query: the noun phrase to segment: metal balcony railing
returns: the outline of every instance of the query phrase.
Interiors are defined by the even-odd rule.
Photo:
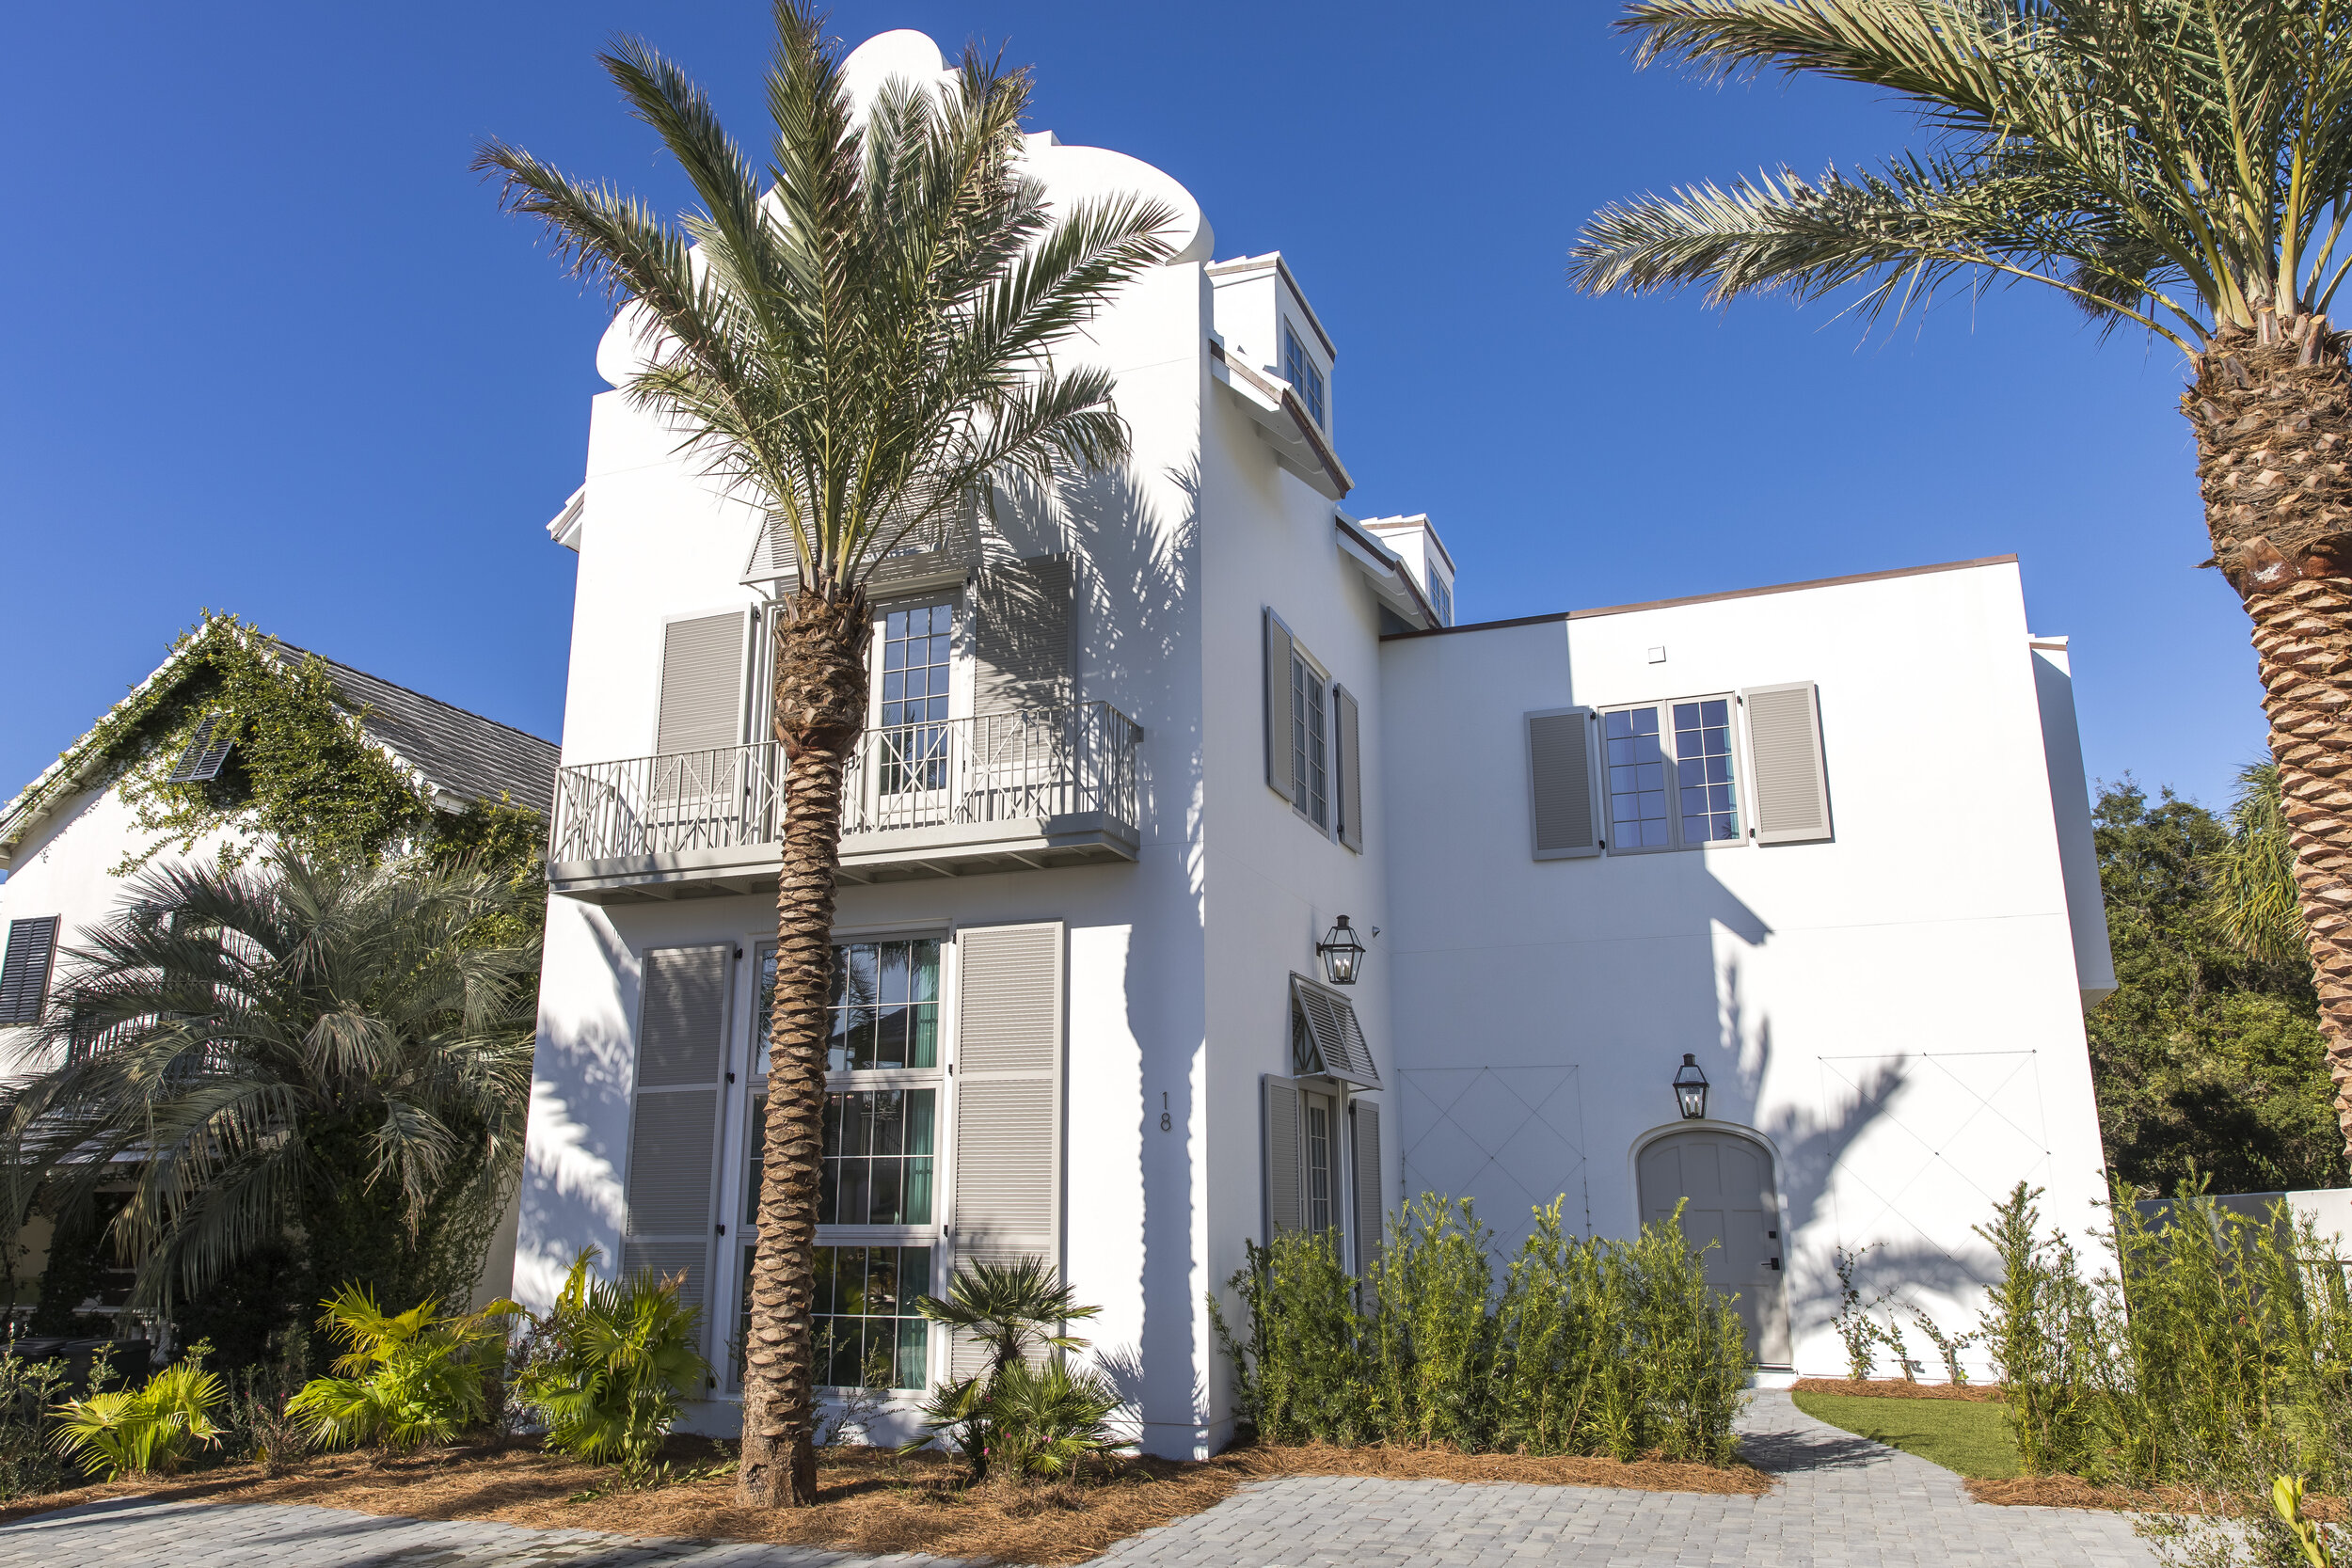
[[[1095,814],[1132,833],[1137,824],[1136,754],[1141,727],[1106,703],[1097,702],[871,730],[863,736],[843,779],[843,837],[896,830],[1033,821]],[[786,766],[780,744],[771,741],[560,768],[550,828],[549,859],[555,863],[600,862],[766,846],[782,839]]]

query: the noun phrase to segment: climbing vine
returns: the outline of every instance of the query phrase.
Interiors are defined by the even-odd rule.
[[[536,874],[543,821],[534,811],[508,803],[476,803],[456,814],[436,813],[425,790],[401,763],[367,736],[358,714],[340,706],[328,667],[313,655],[289,657],[280,644],[231,614],[210,612],[176,641],[167,668],[113,711],[63,759],[50,788],[87,788],[115,782],[138,828],[154,837],[111,869],[119,876],[137,869],[168,846],[185,856],[208,834],[222,833],[217,858],[224,866],[240,865],[263,841],[282,841],[312,852],[372,861],[395,848],[418,848],[441,865],[466,859],[522,880]],[[174,780],[171,776],[208,721],[207,744],[230,744],[226,763],[212,780]]]

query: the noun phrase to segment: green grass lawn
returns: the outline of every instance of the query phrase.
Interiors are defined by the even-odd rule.
[[[2015,1447],[2001,1403],[1948,1400],[1857,1397],[1800,1392],[1791,1395],[1799,1409],[1817,1419],[1912,1453],[1969,1478],[2006,1479],[2021,1474]]]

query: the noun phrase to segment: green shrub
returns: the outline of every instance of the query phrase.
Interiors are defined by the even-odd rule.
[[[1535,1212],[1536,1225],[1496,1289],[1486,1230],[1469,1205],[1426,1195],[1393,1216],[1371,1278],[1359,1284],[1343,1272],[1336,1235],[1284,1234],[1267,1247],[1248,1246],[1248,1266],[1232,1280],[1248,1323],[1239,1336],[1212,1299],[1212,1321],[1235,1368],[1240,1413],[1266,1441],[1387,1442],[1544,1453],[1665,1454],[1676,1459],[1727,1463],[1748,1371],[1743,1328],[1730,1301],[1713,1289],[1676,1225],[1647,1227],[1629,1243],[1567,1236],[1556,1202]]]
[[[335,1375],[310,1380],[287,1402],[286,1411],[319,1447],[333,1449],[363,1444],[403,1450],[450,1441],[487,1415],[485,1377],[491,1365],[485,1349],[504,1339],[504,1320],[520,1308],[503,1300],[476,1314],[453,1319],[429,1300],[393,1317],[381,1312],[370,1290],[348,1284],[325,1303],[319,1324],[346,1351],[334,1364]]]
[[[688,1389],[701,1389],[710,1369],[695,1346],[700,1309],[679,1300],[683,1277],[640,1273],[615,1282],[591,1277],[601,1252],[590,1245],[575,1258],[554,1307],[530,1324],[531,1350],[513,1381],[519,1402],[546,1429],[546,1447],[590,1463],[619,1462],[625,1468],[645,1471],[674,1425]]]
[[[152,1374],[142,1388],[101,1391],[58,1404],[52,1412],[56,1423],[52,1441],[58,1453],[79,1460],[87,1475],[110,1480],[124,1474],[174,1473],[197,1449],[215,1444],[221,1430],[213,1416],[227,1395],[220,1378],[200,1365],[210,1344],[199,1340],[182,1360]],[[99,1387],[112,1370],[103,1364],[92,1370],[91,1386]]]
[[[2307,1221],[2297,1223],[2281,1201],[2261,1219],[2225,1212],[2187,1182],[2153,1226],[2129,1202],[2115,1202],[2109,1269],[2086,1281],[2079,1258],[2062,1237],[2040,1237],[2036,1193],[2020,1184],[1980,1230],[2005,1265],[1984,1321],[2025,1467],[2034,1473],[2070,1472],[2141,1485],[2176,1485],[2251,1499],[2265,1494],[2275,1473],[2310,1475],[2316,1490],[2341,1496],[2352,1480],[2352,1296],[2341,1264]],[[2257,1533],[2272,1528],[2266,1509],[2250,1514]]]
[[[990,1458],[997,1469],[1026,1479],[1055,1480],[1068,1477],[1085,1459],[1129,1446],[1110,1431],[1109,1418],[1123,1402],[1118,1392],[1097,1371],[1072,1367],[1057,1354],[1040,1366],[1015,1359],[993,1376],[986,1395],[993,1441]]]
[[[0,1503],[56,1490],[63,1483],[66,1466],[44,1434],[52,1405],[60,1396],[68,1381],[66,1362],[59,1359],[30,1361],[8,1348],[0,1348]]]

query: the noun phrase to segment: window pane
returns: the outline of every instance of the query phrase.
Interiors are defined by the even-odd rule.
[[[893,1388],[923,1387],[927,1382],[926,1325],[913,1303],[930,1289],[930,1248],[818,1246],[815,1250],[819,1287],[812,1318],[819,1381],[834,1386],[856,1386],[876,1371]],[[748,1286],[742,1320],[748,1334]]]
[[[1704,784],[1704,787],[1684,789],[1681,813],[1686,846],[1735,842],[1738,835],[1727,699],[1712,699],[1676,705],[1675,749],[1685,785]]]

